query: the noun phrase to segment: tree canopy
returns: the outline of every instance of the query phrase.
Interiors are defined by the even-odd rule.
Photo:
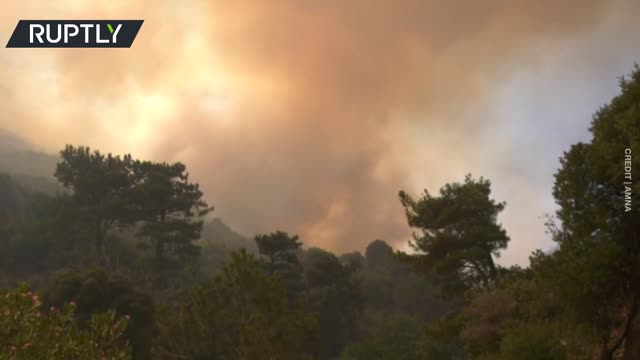
[[[490,181],[482,178],[475,180],[469,174],[463,183],[447,184],[440,189],[439,196],[433,196],[426,190],[421,198],[415,200],[404,191],[400,191],[400,200],[405,209],[409,225],[420,232],[414,236],[411,246],[419,255],[415,258],[421,267],[438,275],[445,291],[450,294],[465,293],[480,288],[488,288],[496,278],[498,270],[494,260],[507,245],[510,240],[505,231],[497,221],[497,216],[505,208],[505,203],[500,203],[490,198]]]
[[[561,156],[552,192],[558,206],[556,214],[548,216],[547,231],[556,244],[552,249],[533,251],[527,265],[501,266],[497,259],[512,242],[498,219],[506,204],[493,199],[491,181],[482,177],[444,184],[436,194],[426,190],[417,199],[402,190],[399,198],[414,238],[408,241],[411,251],[400,251],[397,243],[374,239],[366,248],[339,254],[308,245],[318,242],[282,231],[246,236],[230,229],[221,219],[206,219],[211,210],[199,185],[191,180],[185,164],[148,161],[69,145],[61,152],[54,176],[65,189],[52,189],[48,180],[0,173],[0,359],[93,360],[97,359],[360,360],[478,360],[547,359],[639,360],[640,354],[640,258],[639,181],[633,176],[640,150],[640,68],[636,67],[631,75],[620,80],[620,93],[594,114],[590,127],[591,139],[573,145]]]

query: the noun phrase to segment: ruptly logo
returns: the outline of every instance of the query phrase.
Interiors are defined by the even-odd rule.
[[[20,20],[6,46],[8,48],[130,48],[144,20]]]

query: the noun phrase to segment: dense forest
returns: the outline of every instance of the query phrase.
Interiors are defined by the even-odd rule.
[[[490,180],[471,176],[416,196],[399,190],[399,199],[406,212],[407,224],[414,232],[410,252],[398,252],[383,240],[374,240],[361,252],[338,254],[304,245],[306,240],[280,229],[248,238],[233,231],[219,218],[183,164],[140,160],[128,155],[105,154],[83,146],[67,146],[58,157],[24,151],[16,141],[5,141],[0,148],[0,284],[0,354],[0,359],[183,359],[276,360],[326,359],[359,360],[522,359],[640,359],[640,219],[638,212],[640,181],[625,179],[625,153],[640,154],[640,70],[637,66],[629,77],[620,79],[620,94],[596,112],[590,125],[591,141],[572,145],[561,157],[552,192],[559,210],[548,217],[548,232],[556,244],[552,252],[534,251],[527,267],[502,267],[495,259],[513,242],[497,218],[507,205],[492,198]],[[625,208],[625,194],[631,194],[631,210]],[[632,169],[640,169],[637,156],[630,160]]]

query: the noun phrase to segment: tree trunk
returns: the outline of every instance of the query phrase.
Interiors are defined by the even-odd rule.
[[[640,358],[640,344],[638,341],[640,334],[640,319],[637,315],[631,326],[625,345],[625,349],[624,360],[631,360]]]
[[[622,347],[626,348],[627,343],[630,337],[633,327],[636,318],[640,309],[640,305],[637,300],[634,299],[630,305],[628,312],[625,317],[625,324],[623,329],[617,340],[610,346],[608,341],[604,341],[603,347],[600,359],[603,360],[611,360],[614,358],[614,354]]]

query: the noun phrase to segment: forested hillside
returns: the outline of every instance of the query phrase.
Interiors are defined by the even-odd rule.
[[[386,242],[375,238],[360,252],[337,254],[307,245],[314,242],[281,229],[248,237],[234,231],[216,216],[215,204],[208,204],[198,184],[191,181],[186,164],[147,161],[128,155],[105,154],[87,147],[69,145],[56,157],[29,152],[19,141],[7,139],[0,154],[0,289],[0,359],[126,359],[329,360],[561,359],[640,360],[640,219],[638,212],[640,181],[625,179],[625,154],[640,154],[640,69],[636,68],[630,77],[620,80],[620,94],[596,112],[590,125],[592,140],[572,145],[561,157],[552,190],[559,210],[549,217],[548,231],[557,245],[552,252],[535,251],[527,267],[502,267],[497,260],[502,251],[517,244],[497,220],[500,213],[509,205],[492,196],[492,185],[488,178],[469,176],[417,195],[399,190],[399,200],[406,212],[407,224],[415,233],[409,253],[395,250]],[[630,159],[632,170],[639,169],[640,155]],[[625,209],[625,190],[631,197],[631,210]]]

